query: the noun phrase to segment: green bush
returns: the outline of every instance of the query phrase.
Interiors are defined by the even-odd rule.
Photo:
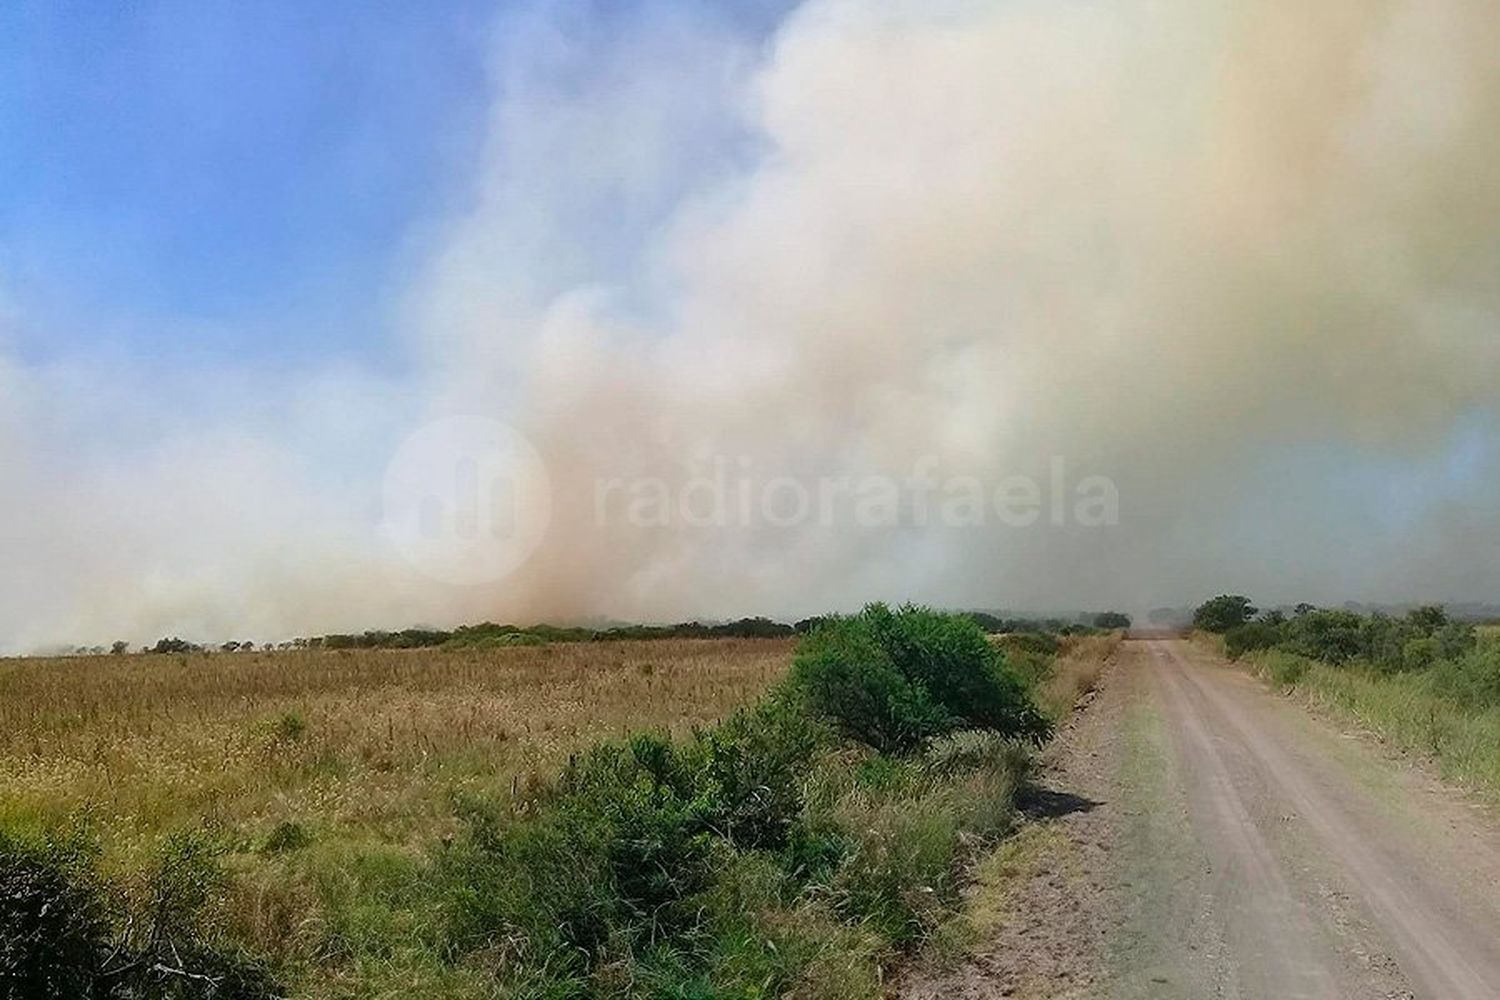
[[[1469,623],[1454,622],[1443,625],[1432,634],[1438,645],[1438,658],[1443,659],[1458,659],[1474,651],[1479,644],[1478,635],[1474,626]]]
[[[861,619],[837,619],[828,621],[808,635],[797,652],[789,682],[813,712],[835,724],[844,735],[884,752],[908,752],[953,727],[952,719],[924,688],[903,674]]]
[[[502,823],[487,814],[472,818],[469,841],[446,858],[445,874],[451,881],[449,936],[454,947],[464,950],[501,943],[534,961],[551,957],[583,970],[609,948],[680,931],[695,918],[682,901],[708,884],[711,830],[690,759],[665,737],[642,733],[628,743],[599,745],[570,764],[539,816]]]
[[[739,713],[699,736],[690,754],[698,763],[707,822],[716,832],[738,847],[781,850],[803,806],[803,781],[820,749],[828,744],[831,734],[805,714],[790,698],[774,698]]]
[[[1283,636],[1282,628],[1270,623],[1258,621],[1234,627],[1224,634],[1225,652],[1230,659],[1238,659],[1247,653],[1273,647],[1281,641]]]
[[[1427,634],[1412,625],[1409,620],[1397,619],[1379,613],[1360,619],[1360,631],[1357,648],[1351,651],[1350,644],[1342,639],[1334,646],[1341,659],[1327,661],[1337,663],[1361,657],[1380,670],[1393,673],[1409,669],[1408,648],[1413,641],[1428,638]],[[1327,642],[1328,636],[1339,630],[1351,627],[1350,612],[1317,612],[1307,617],[1326,634],[1318,641]],[[1337,630],[1329,623],[1334,621],[1343,622]],[[1412,651],[1420,657],[1420,647]]]
[[[1199,606],[1194,612],[1193,625],[1196,629],[1222,634],[1233,628],[1243,625],[1253,618],[1257,610],[1246,597],[1239,595],[1220,595]]]
[[[883,752],[911,753],[936,736],[962,728],[988,728],[1009,736],[1040,742],[1049,733],[1049,726],[1020,680],[978,626],[965,616],[947,615],[909,606],[894,611],[875,603],[856,616],[828,620],[805,639],[794,662],[790,683],[814,712],[834,723],[848,736]]]
[[[1441,661],[1431,674],[1433,691],[1466,707],[1485,708],[1500,705],[1500,642],[1484,642],[1459,659]]]
[[[1433,666],[1441,656],[1441,643],[1434,637],[1416,637],[1407,640],[1403,646],[1400,659],[1402,668],[1408,671],[1418,671],[1425,670]]]
[[[1315,610],[1294,617],[1286,626],[1286,638],[1283,645],[1288,651],[1313,659],[1335,664],[1345,663],[1364,654],[1368,647],[1366,619],[1356,613],[1340,610]]]
[[[75,847],[49,844],[32,846],[0,838],[0,998],[7,1000],[85,1000],[108,995],[99,982],[110,948],[110,925],[105,895],[93,872],[88,858]]]

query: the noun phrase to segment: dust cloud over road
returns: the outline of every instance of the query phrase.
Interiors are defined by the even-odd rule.
[[[907,989],[907,997],[954,997],[1265,998],[1479,998],[1500,996],[1500,829],[1492,816],[1403,762],[1390,760],[1362,736],[1340,732],[1197,645],[1182,640],[1138,639],[1125,643],[1095,702],[1063,734],[1040,780],[1094,807],[1045,820],[1059,829],[1009,902],[1013,916],[966,970]],[[1079,940],[1079,928],[1097,927],[1095,940]]]

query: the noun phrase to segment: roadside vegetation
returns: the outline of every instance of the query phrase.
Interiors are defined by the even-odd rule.
[[[1061,645],[1106,640],[1040,635],[988,638],[971,617],[880,606],[810,625],[794,656],[787,640],[680,640],[413,651],[328,650],[212,658],[197,654],[0,664],[0,997],[497,997],[878,997],[885,968],[953,921],[973,863],[1013,825],[1012,800],[1034,746],[1091,680],[1051,670]]]
[[[1419,607],[1402,616],[1314,608],[1309,605],[1260,613],[1246,599],[1230,595],[1204,604],[1197,619],[1199,627],[1220,636],[1226,656],[1243,660],[1275,684],[1300,693],[1313,703],[1361,725],[1400,750],[1432,758],[1444,776],[1500,801],[1500,631],[1452,619],[1441,606]]]

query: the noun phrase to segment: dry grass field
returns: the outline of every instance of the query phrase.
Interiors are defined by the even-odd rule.
[[[231,847],[225,861],[234,876],[218,909],[227,934],[294,971],[298,996],[385,996],[415,987],[423,995],[464,995],[468,984],[451,980],[415,942],[433,916],[404,897],[432,848],[456,831],[463,802],[520,796],[578,748],[634,730],[659,728],[678,734],[720,718],[758,694],[789,667],[791,640],[661,640],[562,644],[469,652],[413,650],[79,657],[0,661],[0,830],[15,833],[78,827],[102,848],[101,870],[127,884],[147,868],[174,831],[204,830]],[[330,940],[379,960],[329,961]]]
[[[57,658],[0,661],[0,824],[12,828],[86,818],[111,858],[124,862],[161,835],[185,824],[213,823],[256,840],[283,822],[301,823],[323,841],[430,842],[451,819],[454,795],[524,786],[531,773],[550,770],[576,746],[636,729],[662,727],[679,733],[715,720],[762,691],[790,662],[790,640],[665,640],[636,642],[574,643],[473,652],[411,650]]]
[[[211,947],[266,963],[288,996],[322,998],[533,996],[517,976],[540,975],[555,988],[624,996],[659,996],[648,977],[667,976],[692,995],[691,983],[778,982],[824,999],[877,995],[883,968],[955,914],[971,852],[1006,832],[1026,753],[1013,743],[959,742],[888,760],[773,713],[665,751],[693,767],[748,766],[759,788],[750,801],[776,804],[778,754],[794,752],[799,795],[787,814],[836,865],[813,870],[790,854],[736,853],[723,845],[699,859],[684,840],[681,863],[709,880],[688,967],[650,949],[652,939],[612,939],[593,965],[553,972],[551,958],[535,967],[514,942],[550,934],[550,907],[567,901],[566,867],[545,875],[559,832],[624,822],[645,799],[600,800],[577,829],[559,811],[558,775],[573,755],[650,730],[685,738],[761,698],[792,667],[796,640],[719,638],[567,642],[474,650],[339,650],[78,657],[0,661],[0,838],[77,839],[125,912],[150,915],[179,858],[211,851],[211,867],[188,868],[196,938]],[[1011,637],[1001,645],[1047,717],[1061,719],[1093,684],[1119,636],[1065,639]],[[673,812],[657,803],[636,819],[659,825],[667,848]],[[656,834],[632,833],[617,847],[650,852]],[[607,892],[587,905],[615,906]],[[707,798],[692,808],[722,808]]]

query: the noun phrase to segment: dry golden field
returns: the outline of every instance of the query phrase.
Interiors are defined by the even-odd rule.
[[[720,718],[755,696],[789,666],[791,640],[675,640],[561,644],[480,651],[395,650],[108,656],[0,660],[0,831],[18,833],[79,828],[100,845],[102,871],[127,885],[145,869],[173,831],[206,830],[231,848],[225,860],[234,877],[219,910],[227,934],[292,971],[298,996],[480,995],[457,973],[450,975],[418,941],[436,918],[412,893],[432,849],[458,828],[462,803],[521,795],[578,747],[631,730],[659,728],[679,733]],[[327,949],[340,940],[364,957],[340,962]]]
[[[317,998],[492,998],[509,961],[499,952],[451,952],[470,900],[460,870],[473,853],[476,818],[538,816],[550,800],[543,793],[573,751],[651,728],[681,736],[753,701],[791,667],[794,639],[663,639],[566,643],[481,650],[357,650],[73,657],[0,661],[0,834],[51,836],[72,831],[99,848],[96,868],[136,913],[147,912],[163,862],[184,832],[211,842],[224,878],[207,883],[210,899],[201,914],[203,940],[265,960],[291,996]],[[1008,751],[980,771],[931,791],[949,805],[888,802],[893,829],[860,818],[845,831],[852,845],[899,834],[913,841],[890,856],[928,861],[922,871],[888,873],[894,884],[947,884],[958,877],[957,831],[973,820],[993,835],[1009,827],[1011,793],[1024,759]],[[802,929],[781,943],[794,950],[768,967],[808,984],[833,976],[809,996],[875,996],[897,930],[871,932],[839,924],[817,893],[788,902],[773,894],[755,905]],[[1100,636],[1008,651],[1049,715],[1060,719],[1096,680],[1119,636]],[[842,763],[832,781],[842,808],[872,795]],[[980,816],[956,808],[971,780],[998,781]],[[900,774],[926,774],[914,764]]]
[[[453,796],[525,784],[531,773],[549,770],[575,746],[632,729],[662,727],[678,732],[717,719],[761,690],[790,663],[790,640],[664,640],[565,644],[470,652],[396,650],[19,659],[0,662],[0,824],[12,828],[86,818],[111,858],[123,862],[162,833],[186,824],[213,823],[257,839],[285,820],[304,824],[321,840],[373,840],[388,844],[427,843],[451,820]]]

